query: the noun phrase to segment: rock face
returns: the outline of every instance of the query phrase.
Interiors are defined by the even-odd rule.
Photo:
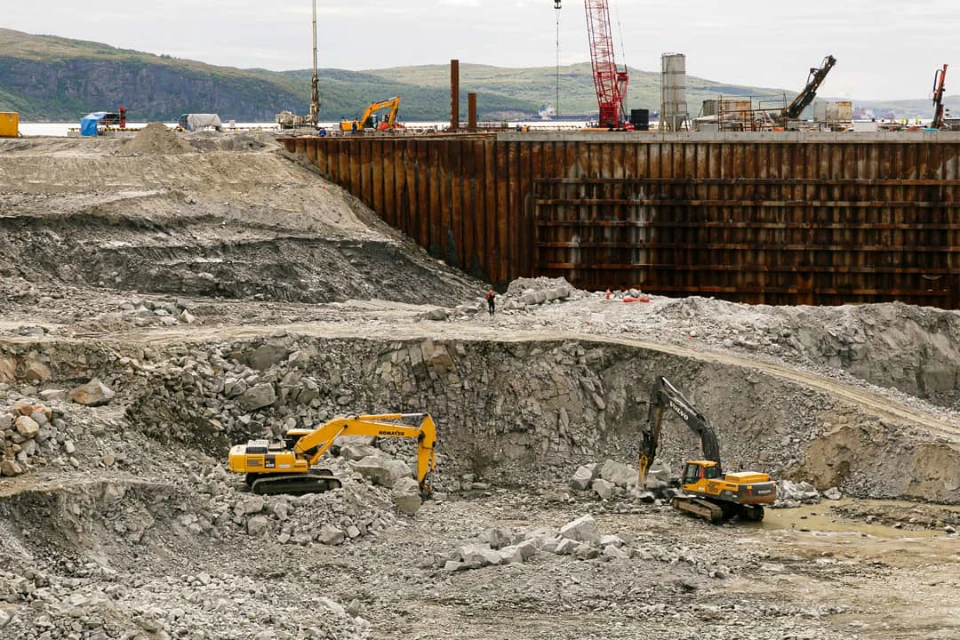
[[[70,390],[70,398],[73,402],[87,406],[94,407],[102,406],[108,404],[116,395],[114,391],[109,388],[98,379],[94,379],[87,383]]]

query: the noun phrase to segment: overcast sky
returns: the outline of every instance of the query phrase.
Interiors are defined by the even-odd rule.
[[[960,84],[960,57],[950,58],[960,50],[960,4],[955,0],[896,1],[805,0],[801,2],[746,2],[742,0],[610,0],[618,60],[638,69],[657,71],[662,52],[686,53],[688,74],[724,82],[800,90],[810,69],[830,53],[839,60],[819,94],[825,97],[861,99],[922,99],[930,96],[934,72],[944,63],[956,62],[956,76]],[[212,64],[285,70],[311,66],[311,0],[161,0],[90,4],[70,0],[5,1],[0,27],[102,42],[115,46],[199,60]],[[357,70],[405,65],[446,63],[450,59],[503,66],[549,66],[556,63],[556,22],[552,0],[318,0],[320,66]],[[562,63],[589,60],[583,1],[562,0],[560,45]]]

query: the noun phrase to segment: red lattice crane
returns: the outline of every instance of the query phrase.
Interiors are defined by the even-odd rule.
[[[620,128],[624,126],[624,103],[628,81],[628,75],[625,67],[621,72],[617,67],[609,11],[608,0],[585,0],[585,5],[593,75],[599,109],[599,125],[605,128]]]

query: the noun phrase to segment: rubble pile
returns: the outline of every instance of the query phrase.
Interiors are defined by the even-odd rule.
[[[65,423],[48,405],[23,399],[18,399],[6,407],[0,409],[0,468],[0,476],[11,477],[21,475],[33,467],[47,464],[50,459],[65,455],[70,464],[80,465],[72,456],[76,448]],[[46,392],[43,397],[52,398],[67,394],[61,391],[56,393]]]
[[[25,640],[44,640],[50,638],[190,638],[198,640],[215,640],[242,636],[257,640],[360,640],[371,637],[371,624],[329,597],[299,592],[265,582],[258,576],[224,573],[219,575],[202,572],[195,575],[161,576],[123,574],[92,564],[81,578],[65,578],[53,573],[29,570],[19,574],[0,570],[0,636]]]
[[[438,553],[427,563],[448,573],[492,566],[524,563],[547,555],[566,556],[583,561],[596,560],[605,561],[634,559],[669,564],[684,562],[697,573],[720,579],[730,577],[730,568],[716,565],[688,549],[653,544],[635,543],[630,537],[616,534],[601,534],[593,516],[585,515],[557,529],[547,526],[518,530],[502,527],[488,529],[481,534],[480,542],[464,545],[445,553]]]

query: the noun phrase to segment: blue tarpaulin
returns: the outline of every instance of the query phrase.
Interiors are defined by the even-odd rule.
[[[80,128],[81,132],[81,136],[98,136],[98,123],[108,115],[108,112],[95,112],[89,114],[81,119],[81,124]]]

